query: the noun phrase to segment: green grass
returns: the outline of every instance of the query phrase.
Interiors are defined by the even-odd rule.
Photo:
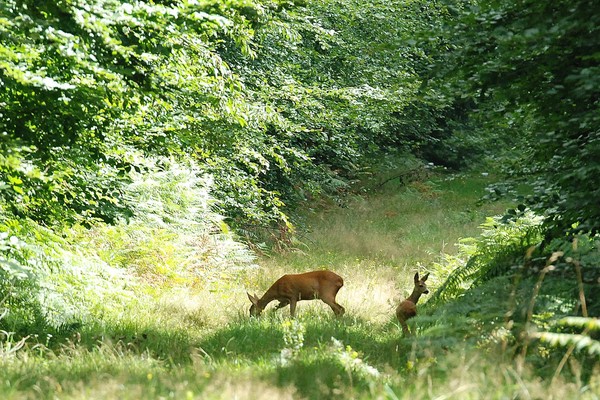
[[[333,206],[305,216],[304,246],[259,260],[259,268],[240,271],[192,287],[156,286],[136,304],[104,319],[102,324],[85,326],[60,338],[50,338],[48,348],[30,337],[24,349],[13,351],[8,340],[0,350],[0,399],[234,399],[375,399],[489,399],[512,398],[558,399],[573,398],[597,399],[600,392],[600,371],[585,371],[575,360],[554,383],[542,377],[551,376],[561,356],[540,358],[543,363],[519,363],[512,355],[516,350],[503,348],[502,323],[510,294],[510,282],[499,278],[436,310],[427,310],[410,322],[417,332],[415,337],[404,338],[394,318],[394,306],[412,290],[412,276],[417,269],[432,271],[430,287],[435,290],[445,277],[436,275],[435,264],[441,262],[443,254],[456,252],[455,243],[461,238],[477,235],[485,216],[501,213],[508,204],[475,205],[489,178],[467,175],[451,179],[443,177],[402,187],[387,184],[383,191],[350,201],[345,207]],[[299,303],[296,320],[289,320],[289,308],[276,311],[269,306],[261,318],[249,318],[246,290],[260,294],[282,273],[332,268],[346,279],[337,299],[347,310],[346,315],[336,320],[327,305],[317,301]]]
[[[363,198],[357,198],[343,208],[332,207],[309,217],[307,224],[308,233],[306,243],[309,260],[330,260],[337,263],[359,258],[391,263],[396,266],[412,268],[418,263],[425,264],[438,259],[441,252],[453,251],[455,244],[459,238],[476,234],[478,226],[486,215],[499,213],[505,210],[506,204],[488,204],[483,207],[477,207],[476,202],[483,194],[487,180],[478,177],[450,176],[426,182],[416,182],[404,187],[388,184],[383,192],[371,194]]]

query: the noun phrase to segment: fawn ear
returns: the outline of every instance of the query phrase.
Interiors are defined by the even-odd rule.
[[[415,284],[419,281],[419,273],[417,272],[414,276],[414,280]]]
[[[253,296],[247,292],[247,295],[249,299],[252,303],[253,304],[257,304],[258,300],[257,296],[255,295]]]
[[[429,273],[428,273],[424,275],[421,280],[422,281],[424,282],[428,279]]]

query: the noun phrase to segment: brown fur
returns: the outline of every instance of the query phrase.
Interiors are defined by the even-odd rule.
[[[342,278],[333,272],[325,270],[320,271],[315,271],[299,274],[294,274],[284,275],[275,282],[260,299],[255,295],[247,294],[252,304],[250,308],[250,316],[258,316],[271,301],[279,300],[278,309],[289,305],[291,317],[295,316],[296,303],[301,300],[309,300],[320,299],[331,307],[336,316],[344,315],[345,309],[335,301],[337,293],[344,283]]]
[[[425,274],[422,279],[419,278],[419,274],[417,272],[414,277],[414,289],[410,296],[399,304],[396,310],[396,316],[402,327],[403,333],[406,335],[410,335],[411,333],[406,321],[411,318],[417,315],[417,310],[416,305],[419,299],[422,294],[428,294],[429,292],[425,283],[430,273]]]

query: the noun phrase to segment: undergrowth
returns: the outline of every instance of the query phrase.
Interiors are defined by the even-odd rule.
[[[123,277],[89,288],[96,275],[84,276],[70,288],[78,302],[97,296],[85,305],[88,317],[79,311],[71,327],[35,337],[31,322],[12,319],[15,300],[39,289],[13,289],[2,301],[0,367],[3,371],[0,392],[3,398],[68,399],[90,398],[283,399],[370,399],[491,398],[598,399],[600,388],[598,360],[598,238],[589,236],[540,246],[539,218],[527,212],[512,221],[483,217],[501,212],[507,204],[474,205],[488,178],[474,175],[436,176],[404,186],[390,182],[365,197],[305,214],[305,245],[256,260],[248,249],[238,243],[211,207],[209,178],[198,176],[192,168],[173,164],[169,169],[155,169],[152,179],[133,175],[129,194],[142,212],[115,226],[73,231],[58,241],[77,243],[84,260],[94,256],[98,266],[110,266]],[[331,268],[344,277],[345,284],[336,299],[347,309],[343,318],[336,318],[322,301],[299,302],[296,319],[289,319],[289,309],[267,308],[261,318],[249,318],[246,291],[261,293],[282,273]],[[432,294],[423,297],[418,316],[410,321],[416,336],[403,337],[393,309],[412,289],[411,277],[416,270],[430,272]],[[18,263],[10,264],[12,273],[29,270],[14,231],[0,238]]]

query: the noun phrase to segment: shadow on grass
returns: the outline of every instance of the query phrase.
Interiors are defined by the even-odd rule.
[[[233,362],[255,366],[261,365],[263,378],[283,387],[293,386],[302,398],[316,399],[327,398],[348,398],[350,391],[357,390],[363,393],[368,392],[373,379],[363,372],[353,369],[356,362],[365,367],[373,367],[379,371],[406,365],[405,356],[398,352],[398,348],[410,348],[410,345],[399,339],[399,329],[392,324],[382,326],[351,317],[336,319],[329,314],[305,313],[292,321],[286,316],[266,315],[260,318],[246,319],[234,322],[203,340],[199,346],[216,365]],[[292,350],[284,338],[294,336],[300,345]]]
[[[363,320],[351,317],[344,317],[340,319],[333,318],[329,315],[314,313],[307,313],[295,319],[303,328],[303,339],[302,348],[307,349],[316,349],[332,343],[332,337],[346,345],[350,346],[362,355],[367,362],[373,363],[381,367],[386,366],[398,367],[407,363],[405,355],[410,349],[413,338],[402,339],[398,327],[393,324],[379,325]],[[233,322],[202,340],[198,344],[202,352],[215,361],[227,360],[232,358],[245,360],[252,362],[263,359],[272,359],[280,354],[281,350],[287,347],[284,338],[284,325],[289,318],[271,315]]]
[[[286,378],[286,369],[276,364],[282,350],[289,346],[284,339],[287,324],[291,321],[288,315],[277,313],[269,313],[259,318],[237,317],[226,325],[208,332],[196,330],[191,331],[183,327],[164,326],[143,321],[122,321],[113,324],[100,326],[92,325],[80,327],[53,338],[47,346],[52,350],[60,352],[71,347],[94,351],[99,349],[132,355],[143,355],[173,365],[191,364],[201,356],[208,362],[261,365],[271,369],[277,367],[281,384],[288,382],[293,374]],[[318,374],[318,365],[329,365],[328,357],[319,357],[319,351],[331,346],[333,338],[356,351],[362,360],[380,370],[384,368],[403,369],[418,339],[412,338],[403,338],[397,325],[391,322],[382,325],[348,315],[338,319],[327,313],[307,312],[294,319],[302,328],[302,350],[315,353],[313,357],[285,368],[304,369],[309,373],[313,368]],[[46,345],[39,337],[38,342]],[[328,377],[327,382],[333,383]]]
[[[217,361],[227,359],[244,359],[250,361],[255,361],[272,355],[279,352],[283,344],[282,319],[261,319],[253,318],[246,320],[240,320],[230,323],[223,328],[218,330],[201,340],[197,345],[201,351],[212,360]]]
[[[349,398],[348,387],[356,383],[363,387],[364,382],[361,380],[354,382],[352,377],[340,362],[332,358],[314,357],[310,359],[304,358],[295,360],[288,365],[277,369],[277,384],[283,387],[293,385],[302,397],[310,399],[335,398]]]
[[[83,331],[80,335],[70,340],[75,344],[91,350],[100,347],[113,348],[124,353],[137,354],[145,354],[155,359],[176,364],[186,364],[191,362],[197,340],[184,329],[175,329],[171,327],[164,327],[148,325],[139,325],[126,323],[99,328],[93,328]]]

